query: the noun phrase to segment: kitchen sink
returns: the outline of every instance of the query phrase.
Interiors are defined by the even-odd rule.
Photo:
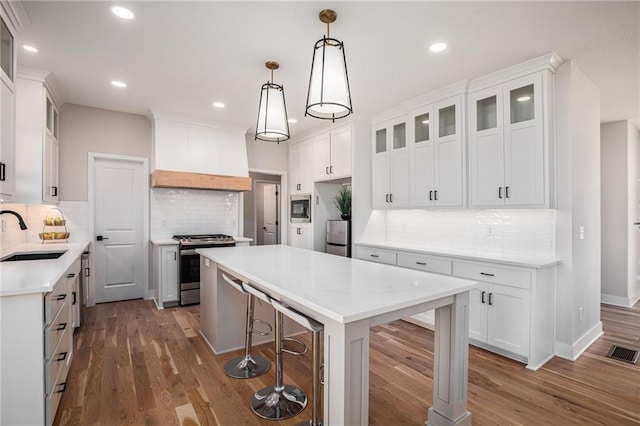
[[[60,257],[66,253],[66,249],[65,251],[36,252],[17,253],[13,254],[0,259],[0,262],[15,261],[39,260],[52,259],[56,259]]]

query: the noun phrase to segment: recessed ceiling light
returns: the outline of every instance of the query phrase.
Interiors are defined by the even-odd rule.
[[[518,102],[525,102],[530,100],[531,98],[531,96],[525,95],[526,96],[522,96],[518,98],[517,99]]]
[[[433,44],[429,47],[430,51],[436,53],[444,51],[447,47],[447,44],[443,42],[438,42]]]
[[[291,123],[297,123],[297,119],[288,119],[288,122]]]
[[[111,85],[118,88],[126,88],[127,86],[127,84],[126,83],[121,81],[113,80],[112,82],[111,80]]]
[[[225,106],[225,104],[221,102],[213,102],[213,106],[216,108],[224,108]]]
[[[422,124],[429,124],[429,120],[427,119],[428,120],[424,120],[423,119]]]
[[[36,53],[40,50],[39,49],[31,45],[23,45],[23,49],[26,51],[34,53]]]
[[[133,12],[126,8],[119,6],[113,6],[111,9],[112,13],[121,19],[130,20],[134,18],[134,16]]]

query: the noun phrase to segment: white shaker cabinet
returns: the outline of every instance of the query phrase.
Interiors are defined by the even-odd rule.
[[[51,203],[57,203],[59,199],[59,116],[58,109],[46,82],[49,73],[31,69],[25,69],[20,72],[15,84],[18,92],[16,119],[17,126],[16,130],[16,160],[17,168],[15,201],[32,204]]]
[[[306,223],[302,224],[292,224],[289,231],[290,245],[294,247],[302,248],[306,249],[313,250],[314,246],[313,241],[313,228],[310,223]]]
[[[3,53],[0,58],[0,199],[11,200],[15,191],[15,177],[16,171],[15,156],[16,100],[16,87],[14,81],[16,66],[15,29],[12,23],[5,14],[4,9],[0,7],[1,41]]]
[[[352,171],[352,151],[351,126],[345,126],[318,136],[313,140],[313,177],[314,181],[326,181],[351,177]]]
[[[152,262],[152,277],[157,306],[161,308],[178,305],[180,299],[179,288],[179,270],[178,266],[179,260],[179,247],[177,243],[165,244],[154,244],[152,252],[153,257]]]
[[[469,121],[470,153],[469,160],[472,207],[513,206],[543,206],[548,204],[547,160],[545,152],[548,148],[545,136],[544,107],[550,96],[544,90],[544,73],[540,72],[469,94],[468,100],[469,108]]]
[[[372,188],[372,201],[374,209],[394,209],[407,208],[409,204],[409,151],[407,145],[406,116],[394,119],[382,123],[374,124],[372,137],[373,141]]]
[[[311,193],[313,189],[313,162],[314,146],[311,140],[290,145],[289,152],[290,190],[291,194],[306,193]]]
[[[409,162],[409,207],[462,207],[464,203],[463,198],[463,145],[464,131],[462,109],[462,96],[456,96],[436,103],[424,106],[412,111],[409,116],[409,133],[410,137]]]

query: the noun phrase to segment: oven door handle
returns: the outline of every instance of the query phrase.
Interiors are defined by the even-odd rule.
[[[193,249],[180,249],[180,254],[181,256],[188,255],[198,255],[198,253],[196,253],[196,249],[195,248]]]

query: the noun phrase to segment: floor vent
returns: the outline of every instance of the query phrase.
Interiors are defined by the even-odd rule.
[[[615,345],[611,346],[611,347],[606,355],[607,357],[634,364],[637,362],[640,354],[639,351],[625,348]]]

